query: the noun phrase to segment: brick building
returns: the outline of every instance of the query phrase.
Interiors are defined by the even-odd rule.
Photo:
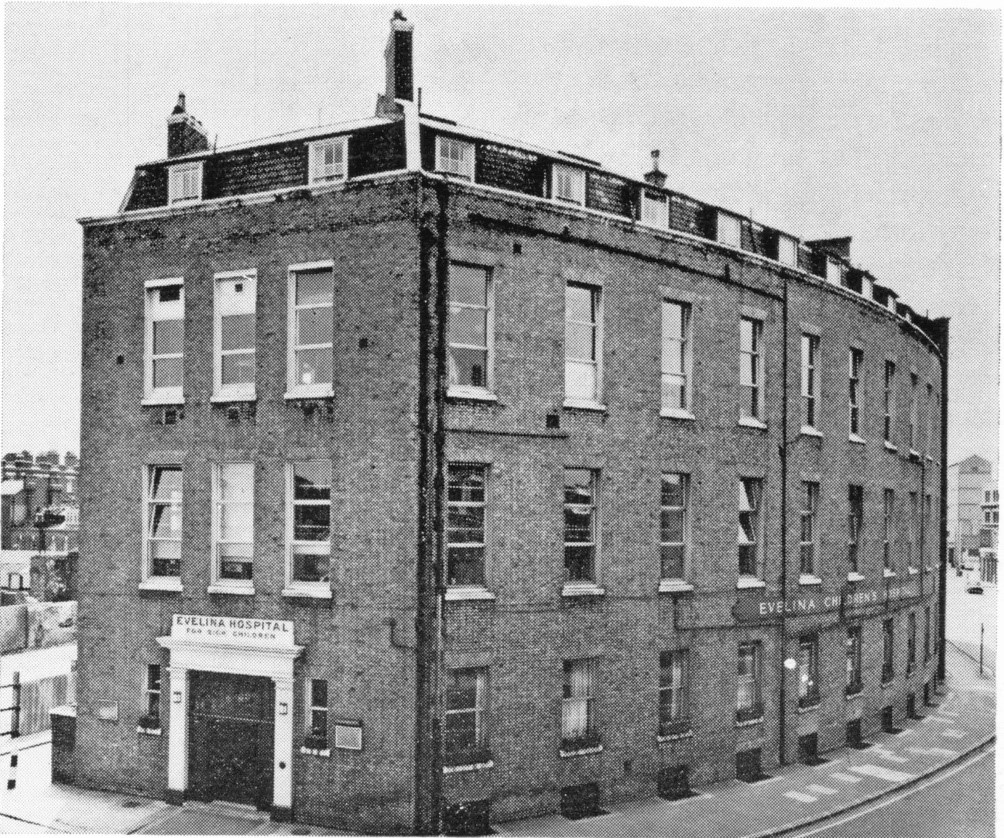
[[[77,490],[79,475],[79,462],[77,457],[68,451],[62,459],[56,451],[36,455],[26,452],[5,454],[0,464],[0,545],[4,550],[38,550],[39,546],[38,514],[48,509],[57,515],[44,529],[45,550],[62,553],[77,552],[78,513]]]
[[[556,810],[583,815],[600,803],[758,773],[853,741],[914,712],[937,676],[943,626],[947,321],[923,318],[850,258],[850,238],[805,241],[668,189],[657,161],[645,177],[622,177],[587,159],[497,137],[418,111],[412,74],[412,26],[396,14],[387,48],[387,88],[372,119],[216,149],[181,97],[168,122],[168,158],[139,166],[119,213],[84,220],[84,273],[79,700],[72,758],[60,753],[60,772],[80,784],[182,799],[221,797],[271,808],[274,817],[379,832],[435,831],[441,809],[449,832]]]

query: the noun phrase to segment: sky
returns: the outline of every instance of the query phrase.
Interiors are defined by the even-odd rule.
[[[852,257],[919,312],[951,317],[949,462],[977,452],[997,462],[1000,322],[1000,16],[994,10],[800,9],[402,5],[415,27],[415,70],[425,112],[601,161],[617,172],[638,175],[650,168],[650,149],[658,148],[670,188],[741,212],[806,239],[852,235]],[[78,450],[80,408],[81,231],[76,218],[115,213],[137,163],[166,156],[166,119],[182,89],[193,112],[220,146],[313,125],[371,116],[383,81],[383,49],[393,6],[13,3],[5,6],[4,47],[5,120],[0,450]]]

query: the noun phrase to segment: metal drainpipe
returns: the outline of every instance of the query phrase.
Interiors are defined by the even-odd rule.
[[[789,285],[787,273],[783,273],[782,326],[783,347],[782,364],[782,414],[780,456],[781,478],[780,518],[781,528],[780,555],[781,559],[780,588],[782,606],[779,625],[781,656],[779,700],[779,762],[782,766],[787,764],[786,745],[786,689],[787,671],[785,667],[787,639],[786,632],[787,576],[787,498],[788,494],[787,475],[788,442],[788,360],[790,348],[788,344],[788,295]]]

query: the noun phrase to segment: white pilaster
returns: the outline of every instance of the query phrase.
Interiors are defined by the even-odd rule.
[[[273,796],[273,809],[292,810],[292,764],[294,699],[293,678],[288,678],[273,678],[275,689],[274,761],[273,770],[274,785]]]
[[[168,789],[179,794],[185,793],[188,786],[188,710],[189,698],[188,669],[177,666],[169,666],[170,705],[169,728],[168,776]]]

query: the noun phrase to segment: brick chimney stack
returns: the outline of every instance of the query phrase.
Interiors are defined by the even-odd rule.
[[[394,11],[390,24],[390,32],[384,54],[386,67],[386,83],[385,96],[392,102],[396,99],[414,101],[413,48],[413,24],[407,21],[400,9]]]
[[[192,152],[205,150],[209,149],[208,136],[201,122],[186,111],[185,95],[182,91],[179,95],[177,103],[168,119],[168,143],[167,154],[168,158],[179,156]]]
[[[660,152],[657,148],[650,153],[653,161],[653,166],[652,170],[644,175],[645,181],[650,184],[659,188],[664,186],[667,176],[659,168],[659,162]]]

